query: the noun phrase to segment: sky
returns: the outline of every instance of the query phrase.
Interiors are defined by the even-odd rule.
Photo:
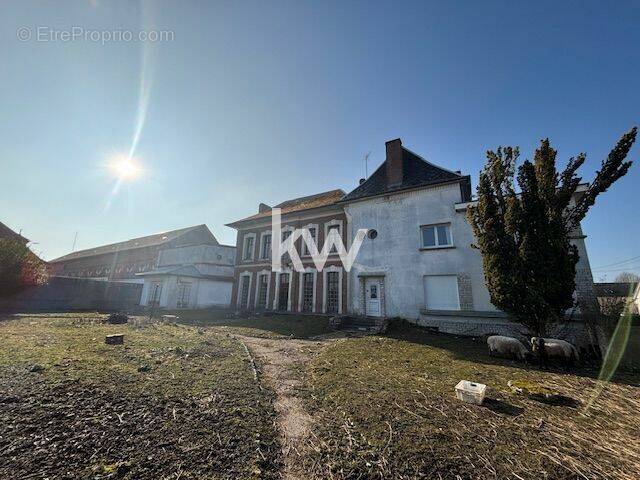
[[[222,243],[235,244],[235,231],[223,225],[256,212],[260,201],[273,205],[287,199],[339,188],[350,191],[365,174],[365,155],[369,154],[369,174],[384,160],[385,141],[400,137],[405,146],[440,166],[472,175],[473,190],[487,150],[502,145],[519,145],[522,159],[530,158],[540,139],[548,137],[558,152],[559,166],[582,151],[588,155],[581,173],[588,182],[622,133],[640,122],[640,2],[568,1],[564,2],[290,1],[54,1],[2,0],[0,10],[0,220],[32,240],[32,249],[48,260],[70,252],[77,232],[76,250],[205,222]],[[622,270],[640,272],[638,189],[640,182],[640,146],[635,146],[629,157],[636,161],[627,175],[600,197],[582,224],[595,280],[612,279]],[[132,152],[141,170],[138,178],[120,183],[109,165],[115,157]]]

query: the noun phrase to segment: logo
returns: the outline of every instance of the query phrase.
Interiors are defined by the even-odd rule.
[[[296,272],[305,272],[304,267],[295,244],[298,239],[302,237],[302,243],[306,245],[307,251],[318,271],[322,271],[330,255],[338,254],[344,268],[347,272],[351,270],[364,239],[369,229],[358,229],[351,246],[347,252],[342,239],[342,233],[339,228],[332,228],[328,229],[322,250],[319,251],[316,241],[309,228],[286,230],[287,234],[283,235],[281,219],[281,209],[275,207],[272,211],[271,247],[272,271],[277,272],[283,272],[283,258],[286,254]]]

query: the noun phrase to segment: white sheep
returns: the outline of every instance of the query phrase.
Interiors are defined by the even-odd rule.
[[[544,342],[544,347],[547,358],[558,358],[564,360],[568,366],[574,359],[579,361],[579,355],[577,349],[570,343],[564,340],[549,338],[543,338]],[[538,353],[539,347],[539,337],[531,337],[531,343],[533,352]]]
[[[496,335],[487,337],[487,344],[491,355],[497,355],[495,354],[516,358],[520,360],[527,360],[530,354],[526,347],[518,339],[511,337]]]

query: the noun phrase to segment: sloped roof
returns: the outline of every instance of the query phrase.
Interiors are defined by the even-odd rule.
[[[628,297],[633,296],[638,284],[637,283],[617,282],[599,282],[594,284],[595,293],[597,298],[616,297]]]
[[[150,276],[169,275],[199,278],[232,282],[234,280],[233,276],[215,275],[211,275],[203,274],[195,265],[185,265],[179,266],[160,267],[155,270],[136,274],[138,276]]]
[[[27,244],[29,240],[13,230],[4,224],[5,223],[0,222],[0,238],[5,238],[13,240],[20,242]]]
[[[125,241],[73,252],[50,261],[52,263],[98,255],[135,249],[165,244],[190,232],[199,229],[206,229],[213,238],[216,239],[205,224],[159,233],[151,235],[131,239]]]
[[[338,189],[288,200],[274,206],[273,208],[280,208],[282,214],[290,213],[315,208],[331,205],[336,203],[342,199],[345,194],[344,190]],[[240,223],[271,216],[271,210],[266,210],[226,225],[231,227]]]
[[[450,182],[457,180],[464,180],[468,181],[469,177],[445,169],[432,164],[413,152],[403,147],[402,148],[402,158],[403,178],[402,183],[388,188],[387,182],[386,159],[368,179],[345,196],[342,201],[346,202],[408,189],[418,187]],[[469,197],[470,195],[470,182],[469,184]]]

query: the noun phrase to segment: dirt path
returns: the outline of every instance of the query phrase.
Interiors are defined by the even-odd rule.
[[[240,335],[233,335],[245,344],[261,366],[261,371],[275,392],[276,396],[275,408],[278,415],[277,424],[281,438],[284,463],[283,478],[288,479],[300,479],[305,477],[301,467],[302,448],[312,428],[313,419],[305,410],[299,389],[302,383],[302,376],[305,364],[323,348],[336,340],[306,340],[257,338]]]

